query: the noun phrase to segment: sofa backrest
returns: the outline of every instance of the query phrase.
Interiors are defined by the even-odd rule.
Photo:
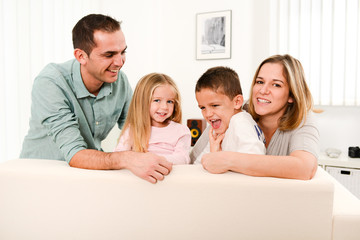
[[[247,176],[230,172],[223,174],[211,174],[205,171],[201,165],[176,165],[166,179],[153,185],[135,176],[128,170],[119,170],[105,171],[70,168],[66,162],[53,160],[16,159],[0,164],[0,239],[132,239],[275,239],[280,240],[309,239],[331,239],[333,199],[333,184],[323,177],[324,172],[317,173],[312,180],[307,181]]]

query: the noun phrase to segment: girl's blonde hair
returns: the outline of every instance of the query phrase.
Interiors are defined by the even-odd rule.
[[[304,72],[300,61],[287,54],[285,55],[275,55],[268,58],[263,61],[257,69],[252,82],[251,88],[252,89],[256,82],[257,77],[262,66],[267,63],[277,63],[283,65],[283,74],[287,81],[289,86],[289,96],[293,99],[293,103],[289,103],[286,110],[283,115],[279,120],[279,129],[283,131],[288,130],[292,130],[298,127],[302,122],[306,120],[307,114],[313,107],[313,101],[311,93],[306,83]],[[255,111],[253,99],[253,93],[251,89],[250,93],[249,103],[249,107],[248,111],[253,117],[255,121],[259,121],[260,117]]]
[[[172,87],[175,94],[173,114],[167,119],[178,123],[182,123],[182,118],[181,99],[179,91],[174,81],[167,75],[160,73],[151,73],[141,78],[137,84],[130,104],[126,120],[120,136],[129,128],[129,140],[132,146],[132,150],[138,152],[147,152],[151,131],[151,127],[150,106],[153,94],[157,87],[168,84]]]

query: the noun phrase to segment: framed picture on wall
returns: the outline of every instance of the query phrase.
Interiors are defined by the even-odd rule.
[[[196,32],[196,59],[200,60],[207,59],[222,59],[231,58],[231,10],[225,10],[227,11],[222,11],[202,13],[197,14],[196,19],[196,25],[197,23]]]

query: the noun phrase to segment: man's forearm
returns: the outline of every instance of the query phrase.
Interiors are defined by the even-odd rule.
[[[70,166],[79,168],[88,169],[103,170],[120,169],[125,168],[125,164],[127,157],[125,156],[128,152],[115,152],[107,153],[95,150],[89,149],[85,149],[76,153],[72,158],[69,163]]]

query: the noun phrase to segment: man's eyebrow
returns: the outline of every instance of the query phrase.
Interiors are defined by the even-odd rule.
[[[122,52],[123,53],[127,50],[128,46],[126,46]]]
[[[103,56],[110,54],[114,55],[120,52],[118,51],[107,51],[101,54]],[[124,50],[121,51],[121,53],[124,53],[127,49],[127,45],[124,49]]]

